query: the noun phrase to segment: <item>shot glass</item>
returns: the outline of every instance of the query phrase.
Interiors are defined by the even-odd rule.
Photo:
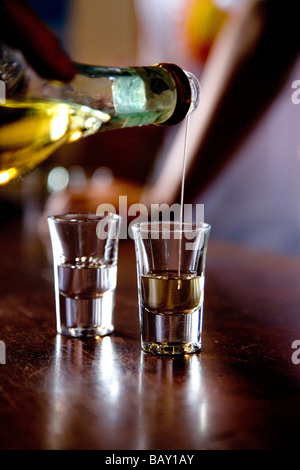
[[[117,280],[117,266],[120,218],[117,214],[104,217],[91,214],[67,214],[48,217],[48,222],[52,247],[53,258],[57,332],[64,335],[75,337],[90,337],[103,336],[111,333],[114,328],[113,316],[114,312],[115,291]]]
[[[205,271],[205,265],[210,226],[204,223],[156,222],[142,222],[132,226],[137,265],[138,294],[141,335],[141,346],[144,351],[161,355],[176,355],[201,351]]]

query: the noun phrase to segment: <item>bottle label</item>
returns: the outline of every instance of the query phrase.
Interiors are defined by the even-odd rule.
[[[143,80],[138,76],[121,76],[123,77],[118,77],[113,80],[112,87],[114,105],[116,114],[127,115],[134,114],[138,114],[144,112],[146,108],[146,95],[145,86]]]

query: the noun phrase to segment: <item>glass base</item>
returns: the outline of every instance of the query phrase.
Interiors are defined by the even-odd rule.
[[[160,314],[152,312],[140,305],[141,335],[141,341],[142,349],[153,354],[166,355],[172,355],[189,354],[197,352],[201,349],[202,325],[202,308],[197,309],[188,314],[180,313],[165,314],[161,313]]]
[[[113,332],[114,328],[113,323],[114,297],[114,291],[107,291],[102,297],[92,297],[84,299],[77,299],[63,295],[59,295],[59,307],[57,310],[57,332],[63,335],[79,338],[87,338],[107,335]]]
[[[201,350],[201,343],[157,343],[141,342],[141,346],[144,351],[156,355],[169,355],[173,356],[175,355],[190,354],[202,351]]]
[[[85,327],[74,327],[70,328],[64,327],[57,331],[60,334],[76,338],[80,338],[84,339],[85,338],[100,337],[105,336],[111,334],[114,330],[113,326],[109,327],[94,327],[96,328],[89,327],[83,328]]]

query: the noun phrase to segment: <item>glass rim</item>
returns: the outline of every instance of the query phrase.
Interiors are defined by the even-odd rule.
[[[53,221],[59,223],[86,223],[97,222],[101,221],[105,219],[114,220],[119,220],[122,218],[118,214],[112,213],[105,215],[98,215],[94,213],[90,212],[72,212],[66,213],[46,216],[48,221]]]
[[[165,232],[169,231],[174,232],[179,232],[194,231],[201,230],[206,232],[211,230],[211,225],[207,223],[203,222],[196,222],[190,221],[192,222],[184,221],[183,222],[177,221],[158,221],[154,222],[139,222],[131,225],[131,229],[135,232],[143,231],[154,232]]]

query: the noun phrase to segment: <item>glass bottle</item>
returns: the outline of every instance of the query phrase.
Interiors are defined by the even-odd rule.
[[[170,125],[178,123],[198,106],[200,99],[200,84],[194,75],[173,64],[159,64],[148,67],[134,67],[126,68],[104,67],[76,64],[77,74],[70,83],[55,82],[42,79],[28,66],[20,53],[0,44],[0,119],[0,184],[5,183],[35,167],[63,144],[100,131],[153,124]]]

